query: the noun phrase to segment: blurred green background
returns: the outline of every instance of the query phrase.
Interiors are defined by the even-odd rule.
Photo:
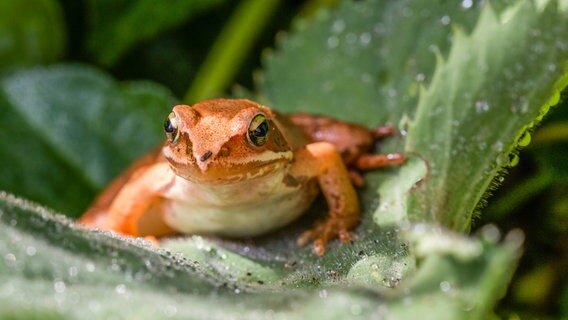
[[[212,96],[229,95],[235,84],[253,91],[253,79],[256,70],[260,69],[262,57],[293,24],[305,23],[321,9],[335,6],[339,1],[314,0],[310,1],[247,0],[237,1],[214,0],[186,1],[169,1],[167,6],[154,6],[154,1],[105,0],[3,0],[0,4],[0,73],[8,74],[16,67],[52,64],[61,61],[86,63],[97,66],[113,75],[118,80],[142,79],[155,81],[166,86],[181,100],[188,103]],[[531,137],[531,143],[519,153],[519,163],[502,176],[500,186],[487,195],[487,203],[474,221],[474,227],[494,223],[502,230],[521,229],[526,233],[525,252],[507,294],[497,310],[497,314],[507,317],[553,319],[568,314],[568,180],[568,101],[565,94],[559,106],[554,107]],[[141,24],[145,27],[132,30],[131,26]],[[148,12],[153,12],[153,19],[147,19]]]

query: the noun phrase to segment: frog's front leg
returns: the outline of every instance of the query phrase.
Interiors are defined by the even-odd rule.
[[[295,151],[295,160],[290,173],[297,178],[316,176],[329,208],[329,213],[326,219],[317,223],[312,229],[303,233],[298,239],[298,245],[304,245],[311,241],[314,241],[314,252],[318,255],[324,255],[326,243],[337,237],[343,242],[350,241],[349,231],[358,225],[360,218],[360,212],[358,198],[350,179],[349,174],[337,149],[333,144],[326,142],[315,142]]]

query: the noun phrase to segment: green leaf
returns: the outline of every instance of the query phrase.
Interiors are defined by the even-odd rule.
[[[216,272],[211,264],[188,260],[180,255],[150,246],[148,242],[124,238],[104,232],[87,230],[73,225],[70,221],[39,206],[0,192],[0,255],[3,259],[0,265],[0,317],[69,319],[84,318],[95,319],[122,318],[151,319],[172,317],[178,319],[230,318],[241,319],[276,317],[299,319],[318,317],[333,319],[366,319],[370,318],[397,319],[421,313],[423,319],[474,319],[487,314],[491,303],[486,303],[487,296],[479,293],[499,290],[508,279],[510,269],[502,267],[514,263],[518,256],[522,238],[508,236],[502,245],[495,245],[498,237],[493,228],[478,240],[471,240],[425,228],[407,231],[419,242],[428,242],[421,247],[423,268],[412,280],[396,290],[378,288],[371,286],[328,286],[320,288],[296,289],[276,283],[271,284],[247,283]],[[450,241],[455,244],[451,250],[439,248]],[[462,249],[466,252],[457,259],[454,254]],[[215,255],[203,248],[203,255]],[[479,292],[480,285],[488,290]]]
[[[182,0],[168,1],[138,0],[117,1],[111,0],[87,0],[90,29],[88,44],[89,50],[96,60],[105,65],[112,65],[128,50],[142,41],[150,39],[164,30],[177,26],[193,15],[219,4],[223,0],[202,0],[186,1]]]
[[[297,32],[292,36],[281,36],[278,51],[265,58],[265,70],[258,82],[261,92],[271,105],[286,112],[297,111],[328,114],[343,119],[374,126],[390,122],[396,125],[402,115],[413,112],[418,96],[418,85],[429,82],[435,66],[434,49],[445,53],[451,44],[451,20],[468,30],[475,24],[479,13],[475,8],[464,9],[459,2],[405,1],[360,1],[356,2],[344,2],[336,11],[320,13],[314,23],[307,25],[301,21],[297,23]]]
[[[175,100],[167,90],[157,85],[145,82],[118,83],[99,71],[79,65],[64,65],[47,68],[40,68],[17,72],[0,81],[0,178],[0,188],[23,195],[74,216],[80,214],[94,194],[137,157],[156,146],[163,137],[159,119],[164,118]]]
[[[61,57],[65,47],[65,33],[61,9],[55,0],[5,0],[0,2],[0,70],[7,67],[26,66],[52,62]]]
[[[406,143],[406,152],[420,155],[428,164],[428,172],[422,184],[412,192],[408,208],[410,217],[419,221],[430,219],[457,230],[468,230],[471,224],[472,214],[499,171],[510,164],[509,155],[524,138],[523,133],[532,126],[536,118],[547,112],[550,107],[558,102],[560,92],[568,83],[562,76],[566,73],[568,58],[568,25],[565,12],[558,10],[555,3],[541,3],[540,7],[528,1],[517,3],[497,16],[489,5],[485,7],[475,30],[469,37],[457,28],[454,43],[446,61],[439,57],[438,65],[428,88],[422,91],[415,116],[409,127]]]

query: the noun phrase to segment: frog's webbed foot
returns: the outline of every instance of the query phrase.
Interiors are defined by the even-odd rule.
[[[325,252],[325,245],[330,241],[338,237],[342,243],[351,241],[351,235],[349,231],[358,224],[358,219],[353,219],[347,220],[332,216],[325,220],[317,222],[313,228],[304,232],[298,237],[297,242],[298,245],[303,246],[313,241],[313,252],[319,256],[322,256]]]

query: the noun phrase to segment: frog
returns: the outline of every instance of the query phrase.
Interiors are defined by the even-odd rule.
[[[387,126],[370,129],[361,125],[337,120],[327,116],[299,113],[284,115],[251,99],[209,99],[190,105],[175,105],[164,122],[163,128],[166,138],[164,143],[135,162],[114,180],[95,199],[79,220],[81,224],[91,227],[110,230],[130,236],[152,239],[179,234],[211,235],[232,238],[248,238],[263,235],[288,225],[306,212],[321,191],[327,204],[329,214],[297,237],[297,244],[302,246],[313,242],[313,252],[319,256],[323,255],[329,242],[337,238],[344,243],[351,240],[353,231],[361,220],[360,206],[356,188],[364,186],[363,171],[401,164],[406,160],[402,153],[373,154],[372,150],[378,140],[395,132],[393,127]]]

